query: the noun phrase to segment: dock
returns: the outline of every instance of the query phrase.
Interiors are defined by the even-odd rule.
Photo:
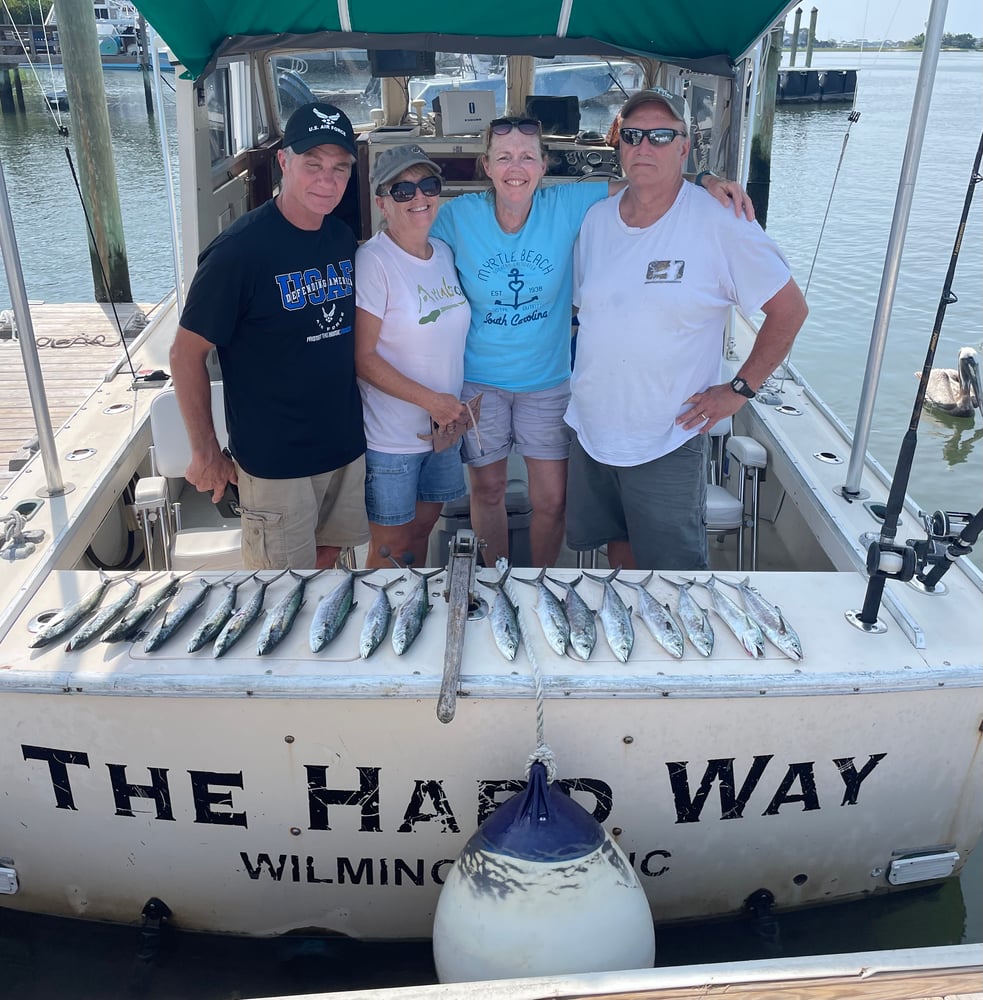
[[[112,305],[93,303],[31,304],[31,313],[52,424],[56,431],[67,421],[124,355]],[[30,444],[37,436],[18,336],[11,326],[11,313],[5,310],[0,316],[0,490],[11,480],[31,456]],[[115,307],[119,322],[129,339],[141,330],[154,307],[150,304],[117,303]]]
[[[807,67],[786,67],[779,70],[776,98],[776,104],[801,104],[848,103],[852,104],[855,100],[857,87],[857,69],[819,69]]]

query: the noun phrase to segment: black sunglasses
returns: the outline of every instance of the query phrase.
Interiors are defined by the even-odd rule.
[[[441,193],[442,185],[440,177],[433,175],[429,175],[415,182],[407,180],[399,181],[393,184],[386,190],[380,187],[378,193],[382,198],[388,194],[395,202],[404,203],[411,201],[415,196],[418,188],[425,197],[436,197]]]
[[[489,125],[491,133],[495,135],[508,135],[514,128],[524,135],[538,135],[541,130],[541,121],[531,118],[522,118],[506,117],[492,120]]]
[[[633,147],[642,144],[643,138],[647,138],[650,144],[657,146],[668,145],[677,137],[686,137],[687,133],[669,128],[644,129],[628,127],[621,127],[619,131],[620,138]]]

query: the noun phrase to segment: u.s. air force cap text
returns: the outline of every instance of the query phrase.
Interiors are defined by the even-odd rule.
[[[338,145],[354,156],[356,155],[354,133],[351,123],[345,113],[333,105],[323,102],[314,102],[303,105],[295,110],[287,122],[283,135],[282,146],[291,148],[295,153],[303,153],[317,146],[327,144]]]

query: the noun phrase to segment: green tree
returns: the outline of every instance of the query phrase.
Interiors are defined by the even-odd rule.
[[[52,7],[53,0],[7,0],[6,7],[14,24],[21,24],[42,23]],[[7,22],[6,9],[0,15],[3,21]]]
[[[972,34],[968,33],[954,34],[944,33],[942,43],[944,47],[973,50],[977,47],[976,39]]]
[[[920,33],[909,40],[909,45],[915,48],[921,49],[924,45],[925,37],[924,33]]]

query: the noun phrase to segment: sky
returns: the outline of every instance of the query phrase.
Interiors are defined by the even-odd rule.
[[[931,7],[929,0],[809,0],[800,4],[802,11],[801,26],[807,28],[812,8],[818,8],[817,38],[843,40],[867,37],[871,40],[906,40],[924,31]],[[983,4],[978,0],[948,0],[944,31],[955,34],[970,33],[977,37],[983,36]],[[791,31],[795,7],[786,18],[786,26]]]

